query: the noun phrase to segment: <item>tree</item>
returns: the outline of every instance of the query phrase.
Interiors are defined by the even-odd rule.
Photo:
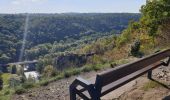
[[[16,65],[13,65],[12,68],[11,72],[12,74],[16,74],[17,70]]]
[[[10,56],[9,58],[6,54],[2,54],[1,56],[0,54],[0,63],[3,64],[4,64],[10,61]]]
[[[160,26],[163,24],[164,20],[169,19],[170,15],[170,1],[168,0],[148,0],[146,5],[142,6],[141,10],[142,16],[141,20],[140,21],[144,28],[146,28],[150,36],[156,36],[156,34]]]
[[[2,73],[0,73],[0,90],[4,89],[3,88],[3,82]]]

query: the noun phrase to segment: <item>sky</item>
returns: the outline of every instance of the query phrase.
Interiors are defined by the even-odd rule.
[[[132,13],[138,13],[141,6],[146,3],[146,0],[0,0],[0,13],[65,13],[70,12],[89,13],[121,13],[125,12]]]

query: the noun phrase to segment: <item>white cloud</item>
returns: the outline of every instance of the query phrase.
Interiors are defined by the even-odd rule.
[[[47,0],[12,0],[12,2],[11,3],[15,5],[24,4],[33,3],[37,3],[42,2]]]
[[[13,0],[15,1],[10,2],[15,5],[19,5],[21,2],[18,0]]]

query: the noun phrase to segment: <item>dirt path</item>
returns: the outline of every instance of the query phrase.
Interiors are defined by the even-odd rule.
[[[161,67],[157,69],[156,68],[153,72],[153,78],[157,81],[163,83],[163,85],[167,86],[168,87],[169,87],[169,88],[168,88],[165,87],[159,84],[158,84],[152,88],[150,85],[147,90],[144,89],[144,85],[145,86],[150,82],[152,82],[145,77],[142,78],[142,77],[139,78],[135,87],[132,89],[128,91],[122,95],[120,96],[118,100],[170,100],[170,72],[170,66],[168,67]]]
[[[60,81],[53,82],[51,83],[47,86],[43,86],[36,88],[30,89],[28,92],[21,95],[14,95],[12,98],[12,100],[69,100],[69,86],[76,77],[78,77],[78,76],[74,76],[69,78],[58,80]],[[96,75],[96,73],[99,73],[97,72],[96,72],[92,71],[94,72],[84,73],[80,75],[78,75],[84,78],[88,78],[87,79]]]
[[[110,93],[103,97],[102,96],[102,100],[111,100],[115,99],[120,100],[163,100],[170,100],[170,91],[169,90],[165,88],[160,86],[158,87],[152,88],[146,91],[141,89],[141,88],[150,81],[145,77],[147,76],[142,76],[137,79],[131,82],[130,82],[124,86]],[[62,79],[58,81],[50,83],[48,86],[44,86],[37,88],[30,89],[28,92],[21,95],[14,95],[12,98],[12,100],[69,100],[69,90],[68,92],[69,86],[76,77],[79,77],[77,76],[73,76],[73,77]],[[159,68],[154,71],[154,77],[162,81],[166,82],[166,84],[170,84],[170,67],[167,69]],[[102,69],[101,71],[95,72],[84,73],[80,75],[78,75],[86,79],[96,76],[96,74],[102,71],[103,71]],[[169,99],[167,99],[168,97]],[[164,98],[166,99],[163,99]]]

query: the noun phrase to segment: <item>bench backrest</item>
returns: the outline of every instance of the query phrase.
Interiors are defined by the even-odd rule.
[[[155,63],[168,57],[170,57],[170,49],[169,49],[161,52],[159,52],[154,54],[146,57],[142,58],[141,59],[131,63],[127,64],[121,66],[108,71],[103,72],[98,74],[96,78],[96,82],[95,84],[97,89],[98,87],[99,91],[100,91],[102,87],[111,83],[126,76],[131,74],[137,71],[150,65]]]

